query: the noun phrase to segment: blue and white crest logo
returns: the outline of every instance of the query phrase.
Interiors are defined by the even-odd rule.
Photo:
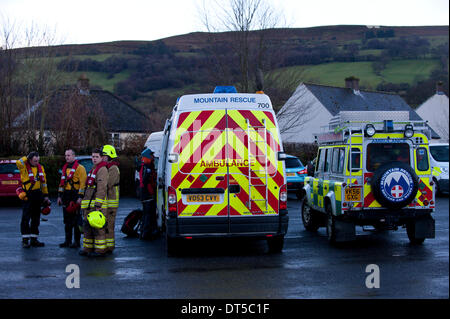
[[[409,172],[402,168],[391,168],[382,175],[380,185],[383,196],[388,200],[392,202],[399,202],[404,200],[408,198],[411,194],[413,190],[414,186],[413,178]]]

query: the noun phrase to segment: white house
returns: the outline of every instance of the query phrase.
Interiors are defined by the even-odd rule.
[[[345,78],[345,88],[305,83],[301,83],[297,88],[294,93],[280,110],[277,114],[277,117],[283,142],[292,143],[310,143],[314,142],[314,134],[320,132],[320,128],[327,125],[332,117],[336,116],[341,111],[408,111],[410,120],[423,120],[399,95],[385,92],[376,92],[359,90],[359,79],[353,77]],[[434,131],[432,133],[432,138],[439,138]]]
[[[441,137],[438,142],[442,142],[449,143],[449,99],[444,93],[442,89],[442,83],[438,83],[436,93],[427,100],[416,109],[416,113],[425,120],[427,120],[430,127]]]

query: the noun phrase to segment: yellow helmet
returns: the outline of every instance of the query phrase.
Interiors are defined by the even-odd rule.
[[[99,211],[92,211],[87,215],[87,219],[91,227],[95,228],[100,229],[105,226],[106,220],[106,219],[104,215]]]
[[[110,157],[111,159],[116,158],[117,158],[117,156],[115,148],[111,145],[104,145],[102,149],[102,155],[106,155]]]

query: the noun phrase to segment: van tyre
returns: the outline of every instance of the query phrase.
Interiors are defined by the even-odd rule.
[[[169,237],[166,231],[166,248],[168,256],[174,256],[178,254],[179,249],[179,241],[175,238]]]
[[[425,240],[425,238],[416,238],[415,233],[415,227],[416,223],[413,221],[408,223],[407,223],[406,227],[409,240],[412,245],[421,245]]]
[[[278,253],[282,252],[284,245],[284,236],[275,236],[267,239],[267,241],[269,249],[269,253]]]
[[[302,205],[302,221],[304,226],[307,231],[316,232],[320,226],[320,222],[318,212],[312,209],[307,203],[306,199],[304,199]]]

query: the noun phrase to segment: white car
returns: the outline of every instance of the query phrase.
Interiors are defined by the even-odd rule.
[[[431,165],[433,169],[433,179],[435,183],[436,187],[436,191],[438,194],[443,192],[448,193],[449,191],[449,143],[437,143],[435,144],[430,144],[430,157]]]

